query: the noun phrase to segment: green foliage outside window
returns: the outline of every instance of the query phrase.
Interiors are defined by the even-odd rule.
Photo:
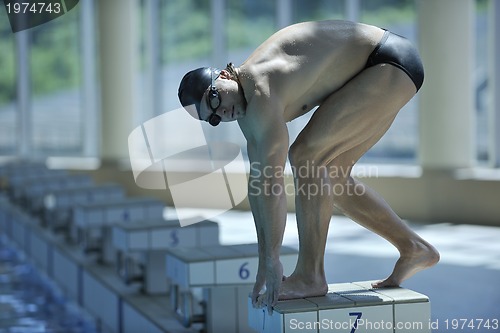
[[[35,29],[31,30],[30,51],[30,66],[32,81],[33,96],[49,94],[61,90],[74,88],[80,84],[80,66],[78,24],[78,11],[75,10]]]
[[[161,15],[161,20],[162,38],[161,43],[162,55],[162,63],[169,63],[191,59],[201,58],[209,54],[212,48],[211,29],[211,16],[210,2],[202,0],[185,0],[181,1],[166,1],[162,2]]]
[[[15,98],[16,91],[15,86],[15,76],[16,74],[14,50],[15,45],[14,42],[14,35],[11,30],[6,12],[0,8],[0,106],[6,103],[13,101]]]

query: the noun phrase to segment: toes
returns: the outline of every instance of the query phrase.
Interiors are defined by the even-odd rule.
[[[386,279],[386,280],[373,283],[372,282],[372,287],[375,288],[382,288],[395,287],[399,287],[399,284],[389,279]]]
[[[389,284],[388,280],[383,280],[373,283],[372,284],[372,288],[382,288],[390,286],[390,282]]]
[[[267,307],[268,315],[272,315],[273,313],[273,306],[269,304]]]

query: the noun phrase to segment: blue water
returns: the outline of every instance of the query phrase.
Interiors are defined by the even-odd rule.
[[[8,246],[4,240],[0,239],[0,333],[97,333],[95,322],[75,304],[65,299],[63,294],[51,280],[41,274],[17,252]]]

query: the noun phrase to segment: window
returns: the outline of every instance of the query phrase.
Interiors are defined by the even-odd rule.
[[[259,0],[248,0],[244,1],[232,0],[227,0],[226,27],[227,42],[229,53],[229,59],[236,64],[240,64],[263,42],[276,31],[276,25],[275,21],[276,13],[275,4],[273,1]]]
[[[84,116],[81,106],[81,66],[79,36],[79,21],[80,5],[66,14],[52,21],[30,30],[29,61],[31,76],[31,124],[32,132],[30,136],[32,143],[32,149],[31,156],[62,155],[81,155],[83,147],[82,141]]]
[[[210,65],[213,48],[212,41],[212,27],[213,21],[211,7],[211,1],[199,0],[186,0],[180,1],[172,0],[160,1],[159,37],[161,42],[159,52],[160,62],[159,80],[161,84],[161,110],[155,111],[157,115],[177,109],[181,106],[177,94],[180,81],[187,72],[196,68]],[[175,124],[168,124],[163,130],[168,136],[168,142],[161,143],[168,147],[178,145],[180,140],[186,140],[185,129],[181,128]]]
[[[333,19],[343,19],[345,10],[345,0],[294,0],[292,12],[293,12],[293,22],[316,21],[320,20]]]
[[[6,11],[0,8],[0,155],[15,155],[17,149],[16,144],[18,137],[16,113],[16,69],[15,44],[15,35],[12,31],[9,22]]]
[[[170,0],[161,2],[160,34],[161,42],[161,48],[160,53],[162,69],[161,70],[161,78],[163,90],[163,112],[178,108],[180,106],[177,95],[178,86],[184,74],[190,70],[203,66],[209,65],[212,49],[211,26],[212,22],[211,17],[210,2],[201,0],[189,0],[179,1]]]
[[[151,12],[144,9],[150,1],[142,0],[139,15],[143,18],[141,34],[141,67],[140,96],[147,111],[140,120],[178,108],[177,88],[182,76],[188,71],[201,66],[223,67],[226,62],[242,63],[255,48],[279,28],[279,24],[312,20],[337,19],[354,16],[362,22],[383,27],[409,38],[414,44],[418,44],[415,0],[211,0],[165,0],[154,2],[159,6],[157,23],[151,25],[158,30],[157,53],[151,56],[148,47]],[[29,156],[66,155],[89,155],[89,145],[97,145],[97,140],[88,140],[88,136],[96,138],[94,126],[88,126],[88,114],[85,91],[94,86],[95,76],[85,81],[86,72],[96,70],[85,65],[85,58],[97,59],[96,53],[86,53],[82,43],[82,25],[85,31],[96,22],[89,20],[81,24],[80,19],[96,13],[81,15],[83,3],[61,17],[29,31],[28,63],[24,63],[15,42],[17,36],[11,32],[5,10],[0,10],[0,155],[15,155],[24,141],[28,140]],[[372,162],[392,162],[415,163],[418,143],[418,95],[404,107],[387,133],[361,160]],[[475,74],[477,157],[479,161],[488,161],[488,102],[488,44],[488,0],[476,0],[476,63]],[[245,142],[236,123],[220,125],[216,130],[203,123],[204,130],[210,138],[238,142],[245,150]],[[29,89],[30,97],[27,106],[29,110],[27,117],[20,117],[18,95],[17,74],[18,68],[29,68],[31,83]],[[308,120],[307,116],[289,124],[291,143]],[[157,94],[159,101],[152,108],[148,104],[150,87],[160,87]],[[156,61],[159,69],[154,76],[144,72],[151,60]],[[179,129],[173,124],[168,130],[175,134]],[[21,128],[29,130],[26,137],[21,138]],[[92,36],[83,40],[94,44],[96,37]],[[93,115],[92,122],[97,122],[95,109]],[[31,126],[24,126],[27,119]]]

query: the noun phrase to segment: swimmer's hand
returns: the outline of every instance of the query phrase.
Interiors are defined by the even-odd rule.
[[[283,268],[281,263],[279,260],[266,263],[265,278],[266,292],[261,295],[258,294],[263,284],[262,279],[257,281],[254,287],[252,295],[252,302],[254,307],[258,308],[267,307],[269,315],[272,315],[273,307],[277,304],[279,297],[281,286],[282,281],[286,279],[283,275]],[[257,279],[259,279],[259,275],[258,273]],[[258,285],[259,281],[262,283]]]
[[[259,261],[259,265],[255,283],[252,292],[252,297],[251,295],[252,300],[252,304],[254,308],[260,308],[258,301],[259,296],[260,292],[264,286],[266,281],[265,274],[265,269],[264,265],[261,265]]]

